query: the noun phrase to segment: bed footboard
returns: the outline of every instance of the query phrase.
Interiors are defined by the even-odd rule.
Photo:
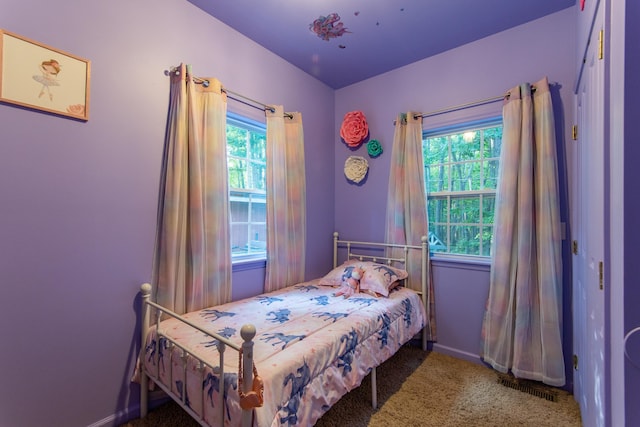
[[[150,300],[152,286],[146,283],[141,286],[142,305],[141,310],[141,349],[143,353],[147,342],[147,336],[151,325],[150,320],[152,308],[156,309],[156,322],[157,334],[165,339],[171,344],[181,349],[184,358],[191,357],[197,360],[201,367],[208,367],[219,372],[219,377],[224,379],[224,361],[225,349],[229,347],[238,352],[242,351],[243,379],[243,393],[250,393],[253,380],[253,339],[257,333],[254,326],[250,324],[243,325],[241,329],[240,334],[244,341],[242,345],[238,346],[222,336],[199,327],[181,316],[151,301]],[[217,341],[219,356],[219,365],[215,367],[208,361],[202,359],[165,335],[160,330],[160,320],[163,315],[167,315],[189,325]],[[140,383],[141,387],[140,404],[140,418],[144,418],[148,412],[148,406],[149,378],[156,384],[203,426],[209,425],[204,418],[204,414],[198,414],[185,403],[185,396],[178,395],[172,391],[170,386],[163,384],[158,375],[148,372],[143,361],[140,361]],[[224,393],[219,392],[216,406],[219,410],[219,419],[216,425],[224,425]],[[242,426],[252,426],[252,409],[242,411]],[[156,340],[156,347],[160,341]]]

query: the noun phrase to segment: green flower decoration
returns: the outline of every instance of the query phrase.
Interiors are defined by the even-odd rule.
[[[383,151],[382,147],[379,141],[375,139],[371,139],[367,144],[367,151],[370,156],[370,157],[374,158],[379,156]]]

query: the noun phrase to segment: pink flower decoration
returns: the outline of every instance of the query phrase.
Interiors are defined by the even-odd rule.
[[[85,106],[81,104],[76,104],[74,105],[69,105],[67,108],[67,112],[79,116],[84,116],[85,110]]]
[[[353,112],[346,113],[343,120],[340,131],[340,136],[349,147],[357,147],[362,143],[369,133],[368,125],[364,114],[360,111],[351,111]]]

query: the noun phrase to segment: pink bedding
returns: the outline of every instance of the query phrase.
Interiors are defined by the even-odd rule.
[[[257,331],[254,341],[254,361],[259,374],[264,380],[264,405],[255,410],[254,426],[312,425],[342,396],[359,385],[372,368],[378,366],[421,330],[425,323],[425,310],[418,294],[402,287],[394,289],[387,297],[376,298],[365,294],[357,294],[347,299],[333,296],[337,288],[318,285],[318,279],[273,292],[184,315],[187,319],[240,345],[240,326],[249,323],[255,325]],[[217,396],[221,389],[225,390],[225,425],[239,425],[241,412],[238,402],[237,378],[238,368],[238,353],[230,348],[225,351],[225,379],[221,388],[219,376],[213,374],[209,367],[199,371],[196,359],[187,358],[185,385],[180,348],[175,347],[170,350],[164,337],[158,338],[153,327],[148,336],[144,359],[146,370],[154,375],[158,372],[163,383],[171,385],[171,389],[180,396],[185,392],[187,405],[211,425],[218,425]],[[160,330],[215,366],[219,365],[217,349],[212,339],[173,318],[160,323]]]

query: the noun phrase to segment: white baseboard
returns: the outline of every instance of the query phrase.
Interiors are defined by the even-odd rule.
[[[433,343],[433,351],[439,353],[451,356],[459,359],[464,360],[477,364],[481,365],[485,365],[480,356],[480,355],[467,352],[457,349],[438,344],[439,343]]]
[[[87,426],[88,427],[116,427],[129,421],[138,418],[140,413],[140,404],[136,403],[125,409],[117,412],[106,417]],[[161,390],[149,391],[149,407],[152,408],[156,407],[171,399]]]
[[[137,418],[139,413],[140,406],[137,404],[124,410],[115,413],[91,424],[86,427],[111,427],[120,425],[126,422],[131,419]]]

